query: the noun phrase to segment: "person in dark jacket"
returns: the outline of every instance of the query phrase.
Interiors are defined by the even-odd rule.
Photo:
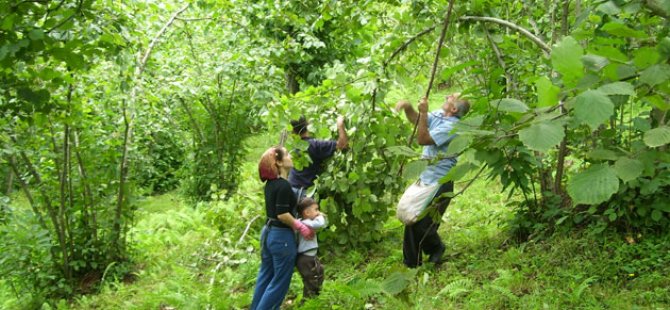
[[[290,122],[293,128],[293,133],[300,136],[300,138],[309,144],[307,151],[312,163],[301,169],[292,168],[289,175],[289,181],[294,191],[300,200],[306,196],[307,189],[314,185],[314,181],[323,169],[323,162],[334,155],[335,151],[346,149],[348,146],[348,139],[343,116],[339,116],[337,120],[338,137],[337,140],[322,140],[313,138],[307,128],[309,124],[305,117],[303,116],[296,120]]]

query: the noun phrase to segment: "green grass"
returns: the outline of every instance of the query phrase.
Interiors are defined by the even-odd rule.
[[[477,181],[462,195],[455,198],[446,213],[439,231],[447,247],[447,262],[440,267],[425,265],[415,270],[408,270],[401,264],[402,225],[395,219],[390,217],[384,225],[385,239],[367,248],[335,247],[323,241],[320,257],[325,266],[326,278],[322,294],[301,306],[302,282],[295,273],[283,309],[625,309],[665,309],[670,307],[670,267],[670,236],[637,236],[635,244],[628,244],[622,236],[612,233],[595,237],[580,233],[563,233],[541,240],[518,244],[511,238],[504,225],[513,214],[498,184]],[[247,309],[250,302],[260,259],[258,238],[263,210],[261,184],[256,179],[256,159],[274,140],[266,135],[249,140],[251,153],[242,168],[244,175],[239,194],[228,201],[219,201],[193,206],[172,193],[138,201],[137,222],[130,235],[135,245],[135,282],[109,276],[104,281],[99,294],[80,297],[69,303],[60,303],[59,309]],[[14,298],[9,287],[0,282],[0,298],[7,300]],[[456,184],[457,192],[465,184]]]

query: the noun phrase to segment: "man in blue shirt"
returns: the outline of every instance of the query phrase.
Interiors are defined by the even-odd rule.
[[[470,105],[468,101],[459,98],[459,93],[448,95],[441,109],[428,114],[428,105],[427,98],[422,98],[418,106],[418,114],[407,100],[399,101],[396,106],[396,110],[403,111],[410,122],[415,123],[418,117],[417,134],[417,142],[424,146],[422,155],[423,159],[435,161],[430,163],[420,176],[420,182],[429,185],[438,184],[440,179],[445,176],[456,163],[456,157],[444,157],[449,144],[455,136],[450,133],[456,123],[469,111]],[[413,224],[405,226],[403,245],[403,263],[410,268],[414,268],[422,264],[422,252],[429,255],[429,262],[439,264],[446,248],[437,232],[441,221],[435,221],[430,214]],[[441,218],[450,202],[450,198],[440,196],[444,193],[453,192],[453,182],[448,182],[441,185],[437,192],[428,205],[437,209]]]
[[[289,175],[289,181],[299,201],[306,196],[307,188],[314,186],[314,181],[323,169],[323,162],[334,154],[336,150],[346,149],[348,146],[348,138],[344,124],[344,116],[339,116],[337,120],[338,140],[321,140],[312,138],[310,133],[307,128],[309,124],[303,115],[299,120],[290,121],[293,128],[293,133],[299,135],[302,140],[307,141],[309,145],[307,151],[312,163],[300,169],[292,168]]]

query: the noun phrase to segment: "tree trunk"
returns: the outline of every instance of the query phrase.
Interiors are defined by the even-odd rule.
[[[293,70],[294,65],[289,65],[285,68],[286,88],[286,89],[289,94],[293,94],[298,93],[300,89],[298,80],[297,79],[297,73]]]
[[[89,229],[90,229],[94,241],[97,242],[97,218],[94,206],[93,196],[90,187],[88,176],[79,150],[80,148],[78,131],[76,129],[72,131],[75,154],[78,165],[78,170],[81,177],[81,182],[84,188],[84,209],[83,207],[85,220]]]
[[[7,185],[5,195],[8,196],[12,194],[13,189],[14,175],[13,170],[10,169],[10,170],[7,175],[6,184]]]

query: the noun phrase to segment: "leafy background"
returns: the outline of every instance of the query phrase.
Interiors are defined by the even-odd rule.
[[[670,90],[668,20],[668,1],[476,1],[455,4],[430,101],[436,109],[446,94],[460,90],[472,103],[472,112],[459,125],[449,152],[460,155],[459,163],[446,178],[457,182],[457,195],[440,231],[449,245],[451,262],[438,271],[427,267],[411,272],[398,265],[401,227],[392,217],[398,196],[423,167],[416,145],[406,146],[413,129],[392,108],[398,99],[418,100],[428,85],[439,30],[448,7],[447,1],[260,1],[242,4],[235,1],[199,1],[194,3],[115,1],[5,1],[0,5],[0,95],[3,191],[0,213],[0,294],[5,308],[245,308],[248,304],[256,273],[262,199],[254,168],[258,156],[290,128],[289,120],[304,114],[310,119],[315,137],[334,138],[336,115],[346,115],[351,148],[333,158],[318,181],[316,195],[333,223],[321,236],[325,264],[333,268],[322,297],[306,302],[303,307],[393,308],[410,306],[495,308],[529,307],[663,306],[667,301],[665,270],[670,185],[667,114]],[[291,293],[284,307],[300,307],[301,294]],[[305,148],[295,137],[288,137],[288,148]],[[290,292],[299,292],[299,281],[295,279]]]

